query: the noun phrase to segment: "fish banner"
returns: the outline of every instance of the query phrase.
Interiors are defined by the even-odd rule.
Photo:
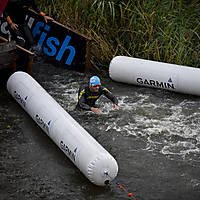
[[[31,30],[35,43],[36,49],[42,52],[42,56],[45,58],[45,62],[49,62],[57,67],[64,67],[67,69],[73,70],[81,72],[89,71],[90,63],[90,55],[91,39],[86,36],[75,31],[55,21],[50,21],[47,23],[45,23],[43,17],[28,9],[26,17],[26,22]],[[6,20],[2,14],[0,21],[0,35],[3,37],[8,38],[9,33],[10,33],[9,29],[9,25]]]

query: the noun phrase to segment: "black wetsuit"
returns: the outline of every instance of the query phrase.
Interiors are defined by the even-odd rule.
[[[104,95],[109,99],[115,104],[117,105],[118,103],[118,101],[116,97],[106,88],[102,86],[99,87],[99,91],[97,92],[91,92],[89,86],[84,86],[79,89],[78,98],[78,103],[76,107],[76,109],[90,110],[91,107],[95,107],[95,103],[100,96],[103,95]]]
[[[6,18],[9,17],[12,21],[14,23],[18,25],[18,29],[16,30],[14,30],[10,29],[13,39],[16,40],[17,44],[28,49],[34,44],[34,40],[33,39],[32,34],[25,20],[26,14],[27,9],[30,7],[38,13],[40,13],[41,12],[34,0],[8,0],[8,4],[7,5],[4,13]]]

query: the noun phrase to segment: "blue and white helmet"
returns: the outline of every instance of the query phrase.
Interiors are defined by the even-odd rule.
[[[101,85],[101,83],[99,77],[95,76],[93,76],[91,77],[89,82],[90,86],[97,85]]]

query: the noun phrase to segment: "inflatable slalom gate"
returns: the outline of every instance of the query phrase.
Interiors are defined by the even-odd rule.
[[[123,56],[118,56],[113,58],[110,64],[109,69],[109,74],[111,78],[115,81],[131,84],[156,88],[165,89],[176,92],[195,95],[200,95],[200,69],[186,66],[182,66],[173,64],[166,63],[147,60],[129,57]]]
[[[13,97],[21,106],[45,132],[56,144],[81,171],[91,182],[97,185],[102,186],[106,185],[115,178],[118,172],[118,166],[116,161],[94,138],[82,127],[48,94],[31,76],[24,72],[18,71],[11,75],[8,80],[7,84],[7,88],[9,92]]]

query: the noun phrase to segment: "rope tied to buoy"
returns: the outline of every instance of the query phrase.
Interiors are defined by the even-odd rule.
[[[133,196],[133,194],[129,192],[121,185],[120,185],[118,181],[116,181],[116,183],[119,187],[121,189],[127,193],[128,197],[130,197],[135,200],[137,199]]]
[[[132,198],[132,199],[136,200],[136,199],[133,195],[133,194],[129,192],[120,184],[119,183],[116,179],[116,185],[125,192],[127,193],[128,197]],[[111,178],[108,173],[109,172],[105,172],[105,175]]]

